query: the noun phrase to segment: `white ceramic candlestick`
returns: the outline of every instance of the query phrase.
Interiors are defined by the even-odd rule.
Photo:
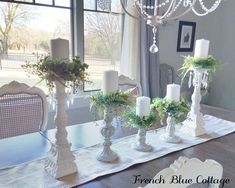
[[[115,129],[112,125],[112,121],[114,116],[114,112],[112,111],[112,107],[107,105],[104,110],[104,119],[105,125],[102,129],[101,127],[101,133],[104,137],[105,142],[104,140],[103,146],[104,146],[102,151],[98,153],[97,158],[97,160],[104,162],[110,162],[114,161],[118,159],[118,155],[113,151],[112,151],[110,147],[112,143],[111,141],[111,137],[114,133]]]
[[[114,114],[112,106],[106,105],[104,111],[104,120],[105,124],[101,131],[102,136],[104,136],[104,140],[103,146],[104,146],[102,151],[98,153],[97,158],[97,160],[104,162],[110,162],[115,161],[118,157],[118,155],[113,151],[112,151],[110,147],[112,143],[111,141],[111,137],[114,133],[115,129],[112,125],[113,117],[114,119]],[[104,71],[103,77],[103,81],[102,90],[103,94],[117,92],[118,88],[118,72],[116,71],[111,70],[107,71]]]
[[[144,152],[148,152],[152,150],[153,149],[151,145],[146,144],[146,129],[144,129],[140,128],[138,131],[136,139],[136,142],[132,144],[132,148],[138,151]]]
[[[165,132],[160,138],[165,141],[171,143],[177,143],[181,142],[181,139],[177,136],[175,134],[175,120],[169,112],[168,114],[167,121],[167,125],[165,131]],[[168,84],[167,86],[166,99],[178,102],[180,99],[180,85],[176,84]]]
[[[175,133],[175,120],[171,115],[169,112],[167,119],[167,124],[165,132],[165,134],[161,135],[161,137],[160,138],[165,141],[171,143],[177,143],[181,142],[181,141],[180,137],[176,136]]]
[[[183,123],[183,127],[182,125],[181,131],[192,136],[199,136],[206,133],[206,131],[204,127],[203,115],[202,114],[200,111],[201,92],[201,90],[202,78],[204,73],[207,74],[207,70],[205,69],[199,69],[199,68],[193,70],[194,74],[193,81],[194,91],[192,95],[192,103],[190,112],[188,114],[187,118]]]
[[[66,124],[67,126],[67,115],[65,110],[66,100],[65,86],[61,83],[62,79],[59,83],[59,81],[55,81],[56,89],[56,109],[55,122],[56,128],[55,143],[52,143],[51,147],[47,155],[47,159],[45,163],[45,170],[54,177],[58,178],[77,172],[77,167],[74,161],[75,161],[75,157],[72,152],[70,148],[71,148],[71,143],[68,142],[67,137]]]
[[[151,99],[148,97],[143,96],[141,97],[137,97],[136,100],[136,115],[142,118],[145,116],[149,116],[150,112],[150,103]],[[136,138],[136,142],[132,144],[132,148],[133,148],[139,151],[146,152],[151,151],[153,147],[147,144],[146,143],[146,129],[140,128],[138,131],[137,137]]]

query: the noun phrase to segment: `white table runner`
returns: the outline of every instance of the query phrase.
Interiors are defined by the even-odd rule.
[[[98,144],[90,147],[80,149],[74,152],[79,173],[62,178],[59,180],[54,179],[44,171],[44,164],[45,158],[0,170],[0,187],[8,188],[17,187],[22,187],[26,188],[31,187],[35,188],[36,187],[40,188],[45,187],[55,188],[62,187],[69,187],[83,184],[96,178],[105,175],[121,171],[135,164],[142,163],[158,158],[167,154],[187,148],[225,135],[235,131],[235,123],[217,118],[209,115],[204,116],[205,125],[208,135],[204,135],[201,137],[191,137],[178,132],[178,126],[176,129],[176,134],[181,136],[183,143],[177,144],[166,143],[160,140],[160,135],[164,133],[164,128],[157,129],[157,131],[149,131],[147,134],[147,142],[153,146],[154,150],[151,152],[138,152],[130,148],[131,143],[135,142],[135,135],[133,135],[113,141],[112,149],[116,151],[119,156],[119,160],[114,163],[103,163],[96,160],[96,153],[102,149],[102,144]]]

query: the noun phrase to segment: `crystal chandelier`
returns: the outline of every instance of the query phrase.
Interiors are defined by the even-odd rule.
[[[134,16],[131,12],[127,10],[126,5],[126,0],[120,0],[121,5],[125,13],[133,18],[138,20],[142,19],[146,21],[146,24],[150,25],[152,27],[153,37],[153,43],[150,47],[149,49],[151,53],[156,53],[158,52],[158,48],[156,44],[156,38],[157,28],[161,25],[167,21],[171,20],[175,20],[183,16],[187,13],[191,11],[192,11],[198,16],[204,16],[212,12],[218,7],[222,0],[212,0],[213,4],[208,9],[208,5],[204,5],[206,4],[201,0],[153,0],[151,5],[147,5],[145,0],[131,0],[133,1],[133,5],[132,5],[136,10],[139,16]],[[212,2],[211,1],[207,2],[207,4]]]

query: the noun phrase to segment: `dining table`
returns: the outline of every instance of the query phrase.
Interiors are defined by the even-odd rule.
[[[143,163],[134,165],[120,172],[114,173],[100,177],[77,187],[82,188],[134,188],[145,186],[145,183],[134,183],[136,174],[146,178],[152,178],[160,171],[165,168],[166,168],[182,155],[188,158],[197,158],[203,161],[207,159],[212,159],[220,163],[223,167],[223,177],[230,180],[229,184],[225,185],[225,188],[235,188],[235,132],[232,133],[219,138],[213,139],[207,142],[200,144],[178,151],[174,152],[153,160]],[[45,157],[50,147],[50,142],[55,141],[55,129],[51,129],[49,130],[17,136],[0,140],[0,169],[38,159]],[[103,138],[100,133],[101,126],[97,125],[103,120],[98,120],[100,121],[67,126],[68,138],[69,142],[72,144],[71,149],[76,150],[103,142]],[[235,111],[232,111],[216,107],[205,105],[201,105],[201,111],[203,114],[207,114],[226,120],[235,122]],[[136,134],[137,130],[133,128],[126,128],[117,123],[115,126],[116,129],[112,139],[117,139],[131,135]]]

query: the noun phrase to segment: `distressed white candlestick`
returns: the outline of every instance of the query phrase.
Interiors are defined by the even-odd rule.
[[[203,73],[207,73],[207,71],[206,69],[202,69],[196,68],[197,69],[193,69],[194,74],[193,81],[194,91],[191,98],[192,98],[192,103],[190,111],[188,114],[187,118],[183,123],[183,127],[182,125],[181,131],[192,136],[199,136],[206,133],[206,131],[204,127],[203,115],[200,111],[201,93],[201,89],[202,79]]]
[[[167,119],[167,124],[165,132],[165,134],[161,135],[161,137],[160,138],[165,141],[171,143],[177,143],[181,142],[181,141],[180,137],[176,136],[175,133],[175,120],[171,115],[169,112]]]
[[[139,151],[146,152],[151,151],[153,147],[147,144],[146,143],[146,129],[142,128],[141,127],[138,131],[137,137],[136,138],[136,142],[132,144],[132,148],[133,148]],[[142,118],[145,116],[149,116],[150,112],[150,103],[151,99],[148,97],[143,96],[141,97],[137,97],[136,102],[136,115]]]
[[[112,151],[110,147],[112,143],[111,141],[111,137],[114,133],[115,129],[112,125],[112,121],[114,116],[114,112],[112,111],[112,107],[107,105],[104,110],[104,120],[105,124],[103,128],[101,128],[101,134],[104,136],[105,140],[103,144],[103,150],[97,154],[97,160],[104,162],[110,162],[114,161],[118,159],[118,155],[113,151]]]
[[[66,129],[67,123],[67,116],[65,108],[66,103],[66,99],[65,86],[61,83],[65,83],[61,80],[59,83],[59,81],[55,81],[56,91],[56,109],[55,122],[56,128],[55,143],[52,143],[51,147],[47,155],[47,159],[45,163],[45,170],[54,177],[58,178],[77,172],[77,167],[74,161],[75,161],[75,157],[72,152],[70,148],[71,148],[71,143],[68,142],[67,137],[67,133]]]
[[[177,143],[181,142],[181,139],[177,136],[175,134],[175,120],[169,112],[168,114],[167,121],[167,125],[165,131],[165,132],[160,138],[165,141],[171,143]],[[166,99],[178,102],[180,99],[180,85],[176,84],[172,83],[174,84],[168,84],[167,86]]]
[[[151,150],[153,149],[151,145],[146,144],[146,129],[140,128],[138,131],[136,138],[136,142],[132,144],[132,148],[138,151],[145,152],[153,151]]]

